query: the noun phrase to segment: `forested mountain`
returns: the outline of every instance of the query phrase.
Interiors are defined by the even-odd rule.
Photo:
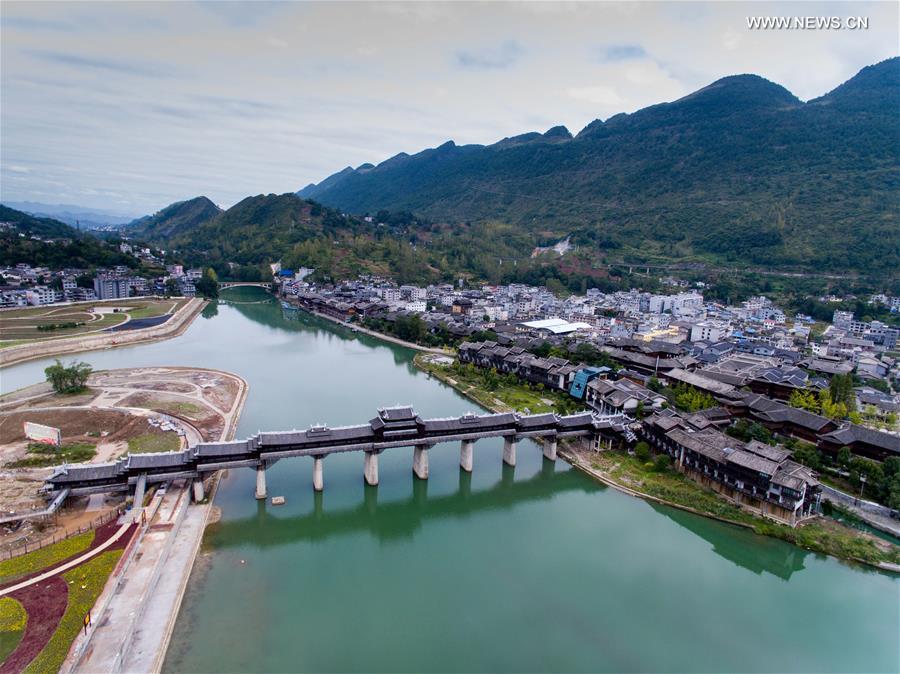
[[[900,142],[896,117],[900,106],[900,57],[868,67],[828,94],[805,103],[780,86],[755,75],[728,76],[677,101],[593,122],[574,137],[561,127],[502,140],[491,146],[456,146],[452,141],[411,156],[401,153],[379,165],[345,169],[298,194],[353,213],[408,210],[430,219],[450,223],[494,221],[513,224],[538,238],[571,235],[573,242],[611,260],[703,260],[729,264],[893,274],[900,263],[900,223],[898,217]]]
[[[223,211],[204,195],[189,200],[173,203],[153,215],[137,219],[127,225],[125,232],[130,236],[135,236],[150,240],[161,240],[181,234],[212,218]]]
[[[21,263],[58,269],[69,267],[82,268],[121,265],[136,267],[140,264],[133,256],[123,254],[117,249],[116,244],[104,241],[51,218],[37,217],[0,205],[0,221],[4,226],[0,231],[0,265],[13,265]]]
[[[16,232],[47,238],[68,238],[78,236],[78,230],[54,218],[33,216],[4,205],[0,204],[0,222],[11,226]]]

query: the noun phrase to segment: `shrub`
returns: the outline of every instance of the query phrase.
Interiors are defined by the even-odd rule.
[[[640,461],[644,462],[648,461],[650,457],[650,449],[648,443],[644,441],[641,441],[636,444],[635,449],[635,455]]]
[[[656,456],[653,462],[653,469],[657,472],[665,472],[669,469],[670,459],[666,454],[661,454]]]

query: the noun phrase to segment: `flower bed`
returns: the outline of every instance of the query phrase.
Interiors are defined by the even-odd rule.
[[[16,674],[24,669],[44,647],[56,629],[65,611],[68,597],[67,584],[60,575],[22,589],[14,593],[13,598],[20,602],[27,614],[27,626],[17,646],[0,665],[0,674]]]
[[[121,549],[104,552],[62,575],[68,587],[68,601],[58,626],[43,648],[24,670],[25,674],[51,673],[58,671],[66,657],[72,642],[83,627],[84,616],[92,609],[122,553]]]
[[[27,614],[21,603],[11,597],[1,597],[0,602],[0,662],[4,661],[16,648],[22,639],[27,623]]]
[[[0,562],[0,584],[4,584],[17,577],[28,575],[52,566],[88,549],[95,540],[95,531],[91,530],[28,553]]]

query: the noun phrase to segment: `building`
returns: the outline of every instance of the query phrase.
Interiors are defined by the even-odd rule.
[[[760,514],[794,526],[803,520],[816,514],[820,497],[821,487],[814,472],[790,459],[791,453],[785,447],[768,445],[755,441],[745,443],[715,429],[707,418],[698,414],[684,417],[670,410],[663,410],[646,419],[642,426],[641,436],[656,450],[671,457],[677,469],[735,502]]]
[[[46,286],[36,286],[26,291],[26,296],[28,304],[36,306],[39,305],[51,304],[58,301],[57,292],[54,290]]]
[[[94,280],[94,292],[98,300],[127,298],[129,295],[129,279],[113,276],[108,276],[98,275]]]
[[[520,322],[517,326],[517,329],[524,332],[532,331],[549,335],[559,335],[570,334],[579,330],[592,330],[591,324],[579,322],[574,323],[558,318],[550,318],[541,320]]]
[[[690,338],[691,342],[703,341],[714,342],[720,341],[725,335],[725,330],[722,326],[706,321],[702,321],[691,325]]]

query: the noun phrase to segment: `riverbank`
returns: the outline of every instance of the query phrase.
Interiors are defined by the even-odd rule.
[[[205,530],[214,511],[213,501],[219,480],[218,472],[207,479],[206,497],[202,503],[191,503],[191,482],[187,480],[176,481],[162,496],[156,515],[148,519],[145,536],[139,545],[140,555],[113,588],[108,588],[108,599],[97,614],[103,617],[100,626],[74,643],[62,672],[125,671],[159,672],[164,660]],[[224,441],[233,439],[250,387],[242,377],[228,373],[241,383],[220,434],[207,440]]]
[[[198,298],[191,298],[162,324],[130,330],[97,333],[17,344],[0,349],[0,368],[40,358],[53,357],[96,350],[159,341],[175,337],[183,333],[200,313],[206,304],[206,300]]]
[[[328,315],[313,311],[292,302],[288,299],[284,300],[297,310],[319,317],[356,332],[368,335],[389,343],[426,353],[438,355],[450,355],[450,350],[427,347],[403,340],[396,337],[375,331],[356,323],[349,323]]]
[[[900,547],[834,521],[818,518],[795,528],[788,527],[756,516],[674,471],[657,473],[642,466],[635,458],[620,452],[593,452],[581,450],[571,443],[560,443],[559,455],[574,467],[606,485],[632,496],[753,530],[757,534],[774,537],[812,551],[894,572],[900,572]],[[524,411],[524,407],[502,401],[495,391],[487,391],[469,382],[462,383],[450,373],[449,368],[434,363],[432,359],[420,354],[413,360],[417,367],[452,387],[463,395],[494,412]],[[512,401],[533,398],[534,392],[519,384],[520,392]]]
[[[13,650],[23,668],[51,648],[60,662],[67,657],[60,671],[159,671],[210,514],[218,476],[209,477],[209,499],[191,506],[191,480],[176,480],[165,490],[150,491],[144,509],[139,503],[115,525],[121,527],[118,563],[92,581],[96,592],[83,607],[93,613],[93,622],[85,634],[80,628],[81,612],[77,630],[63,634],[64,625],[45,624],[43,612],[28,608],[29,624],[21,640],[28,652]],[[114,410],[143,421],[164,412],[191,432],[181,438],[167,430],[180,444],[233,439],[250,387],[241,376],[207,368],[149,367],[93,373],[86,393],[64,402],[85,403],[59,406],[58,395],[37,384],[4,397],[7,410],[0,415],[49,413],[53,415],[69,414],[68,424],[58,424],[74,432],[79,416]],[[57,586],[56,616],[66,610],[66,588],[59,574],[76,575],[93,563],[93,561],[64,564],[43,574],[48,588]],[[27,605],[37,589],[33,582],[6,589],[15,598]],[[122,506],[120,497],[100,498],[103,507]],[[63,558],[76,551],[66,538],[54,546],[64,546]],[[58,563],[52,546],[38,551]],[[90,511],[94,497],[75,500]],[[124,452],[128,444],[120,439]]]

